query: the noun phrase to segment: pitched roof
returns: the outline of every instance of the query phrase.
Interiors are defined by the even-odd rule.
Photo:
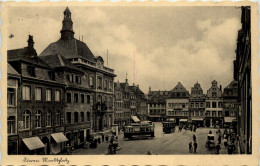
[[[7,64],[7,73],[13,75],[19,76],[20,75],[8,62]]]
[[[168,91],[151,91],[151,92],[148,99],[148,103],[165,103],[166,101],[166,99],[168,95],[168,94],[169,93],[164,93],[167,92]],[[163,92],[164,92],[163,94],[162,92]]]
[[[135,93],[137,95],[141,94],[142,96],[144,94],[138,86],[129,86],[129,89]]]
[[[85,43],[74,38],[75,39],[63,40],[59,39],[58,41],[50,44],[40,55],[41,56],[58,54],[59,53],[61,54],[67,59],[73,58],[80,57],[87,59],[91,61],[94,61],[94,55]]]
[[[52,68],[65,67],[78,71],[83,72],[85,72],[79,68],[71,63],[60,54],[54,54],[56,55],[52,55],[40,56],[40,59],[44,60],[47,64],[48,63]]]
[[[188,92],[184,86],[179,82],[178,83],[171,91],[172,92]]]

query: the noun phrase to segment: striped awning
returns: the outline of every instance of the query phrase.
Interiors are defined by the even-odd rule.
[[[224,117],[224,122],[227,123],[232,123],[232,121],[236,119],[236,117]]]
[[[137,123],[141,121],[135,116],[131,116],[132,120]]]
[[[180,122],[187,122],[187,119],[180,119]]]
[[[28,148],[29,150],[33,150],[45,147],[45,146],[42,141],[41,141],[39,137],[29,137],[31,138],[26,138],[22,139],[25,144]]]

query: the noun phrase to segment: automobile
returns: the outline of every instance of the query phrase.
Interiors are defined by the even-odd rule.
[[[214,134],[208,134],[207,137],[207,141],[205,147],[206,145],[206,149],[207,148],[210,150],[216,147],[214,139]]]

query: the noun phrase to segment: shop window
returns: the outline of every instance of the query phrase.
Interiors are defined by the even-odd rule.
[[[22,96],[23,100],[31,100],[31,87],[29,86],[23,86],[22,91]]]
[[[7,91],[8,95],[7,94],[8,98],[8,105],[13,106],[17,105],[15,103],[15,89],[13,88],[8,88],[8,93]]]

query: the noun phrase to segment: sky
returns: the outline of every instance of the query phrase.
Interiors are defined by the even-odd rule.
[[[86,43],[95,56],[102,56],[105,61],[105,65],[115,70],[116,77],[114,81],[124,82],[126,78],[126,72],[129,83],[139,85],[142,91],[147,93],[150,86],[152,90],[172,90],[180,81],[189,92],[192,86],[198,81],[205,93],[211,87],[211,83],[214,79],[225,88],[233,79],[233,61],[235,58],[236,42],[238,30],[241,28],[241,9],[233,6],[229,7],[217,6],[199,7],[149,6],[115,7],[111,6],[83,7],[68,6],[72,14],[73,27],[75,34],[75,38],[82,40]],[[8,38],[8,49],[22,48],[27,46],[28,34],[33,35],[37,53],[39,54],[51,43],[57,41],[60,37],[60,31],[62,26],[63,14],[66,6],[58,7],[10,7],[8,10],[8,19],[3,21],[3,25],[8,26],[8,34],[13,34],[14,38]]]

